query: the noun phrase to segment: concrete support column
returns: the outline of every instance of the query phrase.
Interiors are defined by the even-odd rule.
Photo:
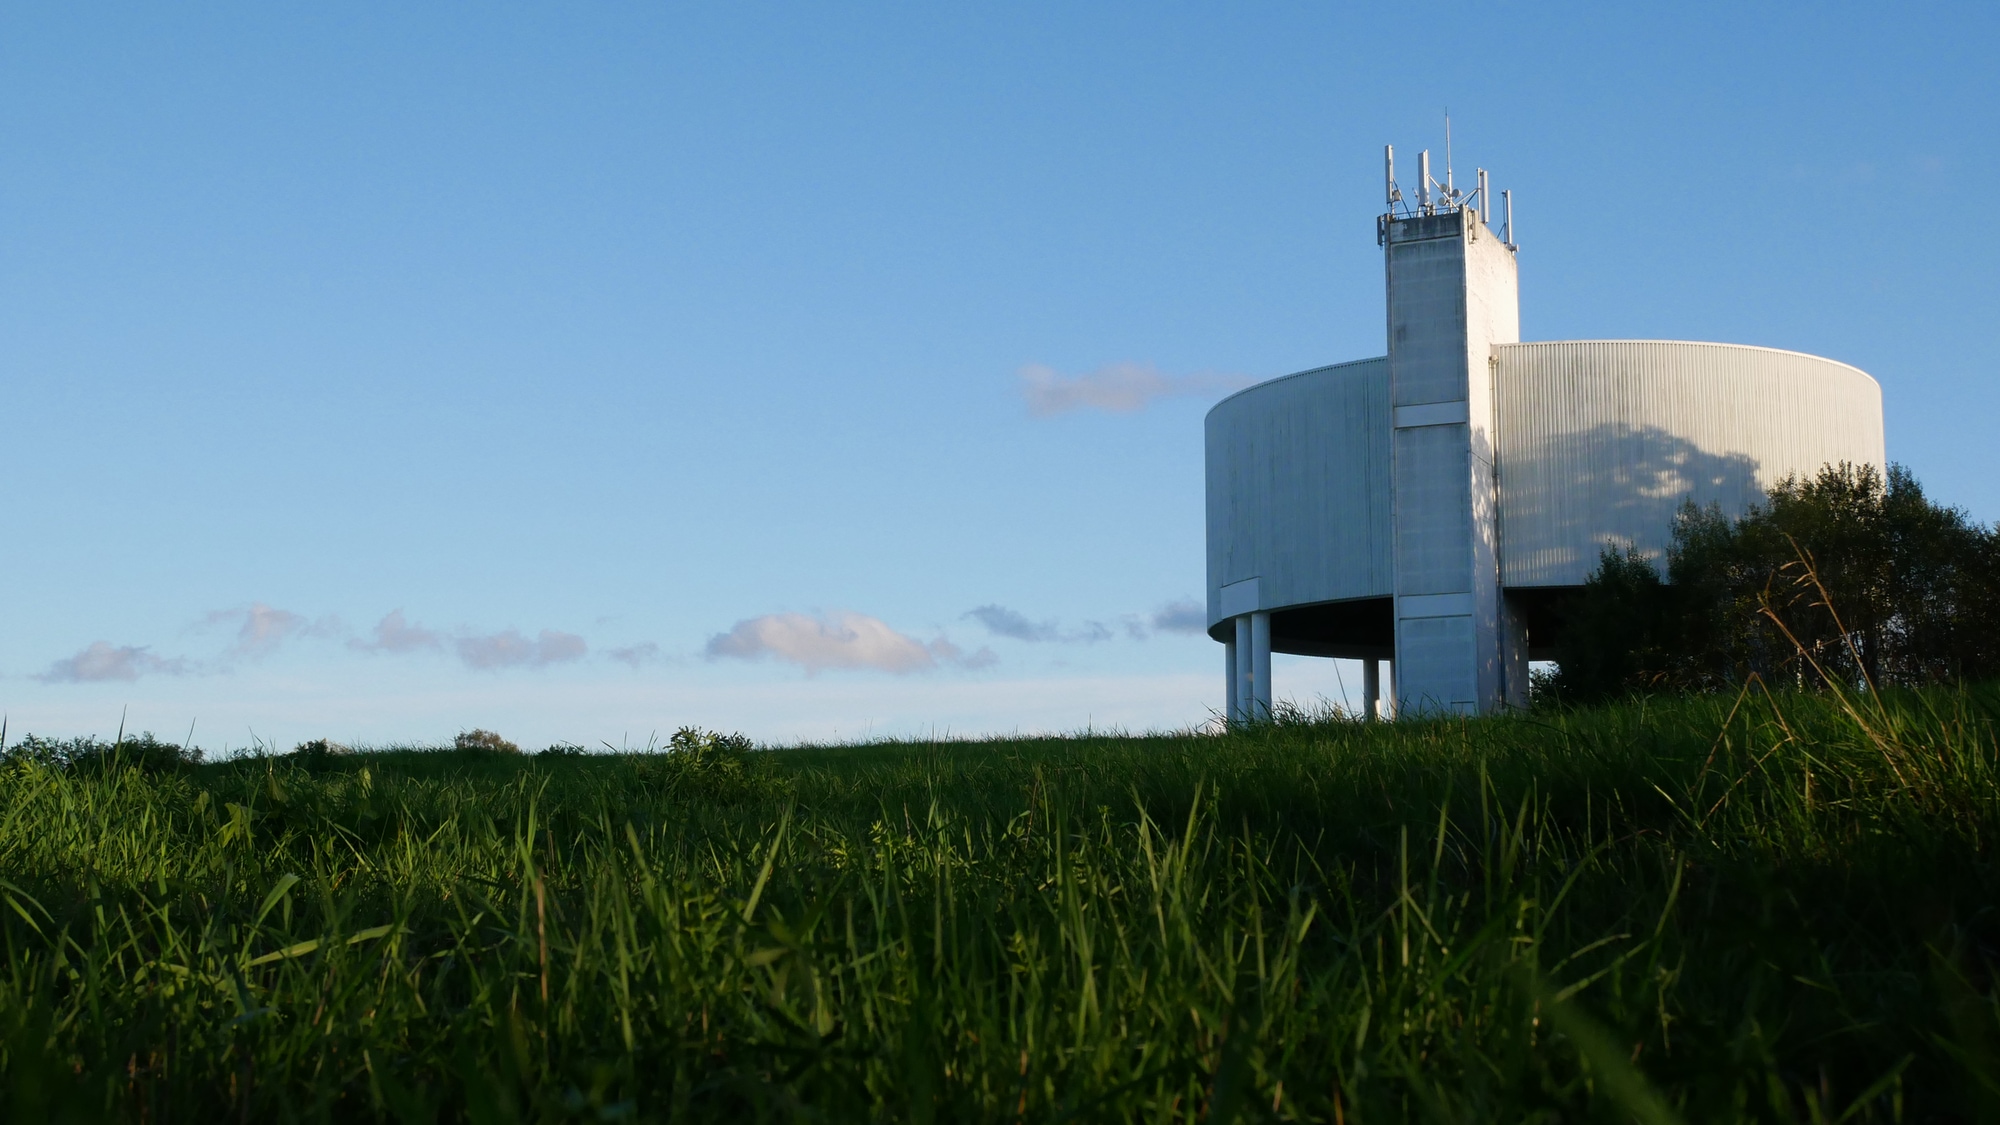
[[[1363,659],[1364,695],[1364,703],[1363,716],[1365,721],[1373,722],[1380,719],[1380,661],[1373,658]]]
[[[1238,709],[1235,721],[1247,722],[1252,720],[1254,711],[1253,647],[1251,633],[1251,615],[1243,614],[1234,618],[1235,643],[1232,647],[1235,657],[1235,695]]]
[[[1500,627],[1502,650],[1501,662],[1502,696],[1504,706],[1518,710],[1526,710],[1529,705],[1529,679],[1528,636],[1525,617],[1504,593],[1501,598],[1501,612]]]
[[[1238,646],[1233,637],[1224,643],[1225,655],[1225,706],[1223,714],[1227,724],[1235,724],[1241,722],[1241,706]]]
[[[1270,615],[1267,611],[1250,613],[1250,633],[1252,690],[1250,711],[1253,721],[1267,721],[1272,718],[1273,698],[1271,679],[1271,655]]]

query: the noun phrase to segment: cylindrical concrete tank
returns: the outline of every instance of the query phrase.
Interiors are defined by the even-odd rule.
[[[1561,341],[1492,347],[1498,557],[1502,587],[1522,593],[1581,585],[1608,542],[1659,555],[1670,541],[1673,516],[1685,499],[1738,515],[1787,474],[1811,474],[1830,462],[1885,464],[1880,389],[1872,377],[1846,364],[1794,352],[1735,345],[1665,341]],[[1218,403],[1206,418],[1208,613],[1211,636],[1224,640],[1237,614],[1270,612],[1273,648],[1284,653],[1386,658],[1394,644],[1389,365],[1379,357],[1307,371],[1253,386]]]
[[[1212,635],[1224,640],[1230,617],[1257,609],[1346,603],[1387,597],[1391,583],[1389,460],[1390,409],[1386,358],[1374,358],[1306,371],[1261,383],[1223,400],[1206,417],[1208,616]],[[1273,622],[1277,651],[1297,652],[1282,622]],[[1259,603],[1240,607],[1226,603],[1222,592],[1229,587]],[[1386,650],[1386,636],[1375,643]]]

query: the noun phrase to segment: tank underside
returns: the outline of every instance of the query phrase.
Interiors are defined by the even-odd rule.
[[[1384,596],[1275,608],[1270,610],[1271,649],[1278,653],[1306,656],[1388,660],[1394,658],[1394,599]],[[1581,590],[1581,586],[1508,588],[1503,591],[1509,610],[1526,626],[1529,660],[1555,660],[1563,625],[1565,602]],[[1224,643],[1233,637],[1233,624],[1226,620],[1210,628],[1209,636]]]

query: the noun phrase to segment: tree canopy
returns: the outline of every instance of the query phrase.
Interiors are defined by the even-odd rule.
[[[1910,685],[2000,676],[2000,531],[1973,521],[1962,510],[1933,503],[1905,467],[1891,466],[1886,477],[1870,465],[1830,464],[1811,478],[1788,477],[1770,489],[1765,502],[1736,519],[1688,503],[1678,513],[1663,575],[1653,561],[1626,547],[1608,546],[1585,586],[1564,605],[1556,672],[1537,681],[1540,690],[1560,701],[1578,703],[1636,693],[1716,690],[1741,684],[1753,674],[1782,683]]]

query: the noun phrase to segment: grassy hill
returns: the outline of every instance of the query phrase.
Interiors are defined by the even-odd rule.
[[[0,1080],[16,1120],[1153,1121],[1914,1121],[1990,1119],[2000,1108],[1996,830],[2000,828],[2000,695],[1972,689],[1859,702],[1752,692],[1544,716],[1384,725],[1297,721],[1219,736],[1076,737],[744,751],[709,739],[655,755],[597,756],[400,751],[295,756],[210,764],[12,761],[0,776]]]

